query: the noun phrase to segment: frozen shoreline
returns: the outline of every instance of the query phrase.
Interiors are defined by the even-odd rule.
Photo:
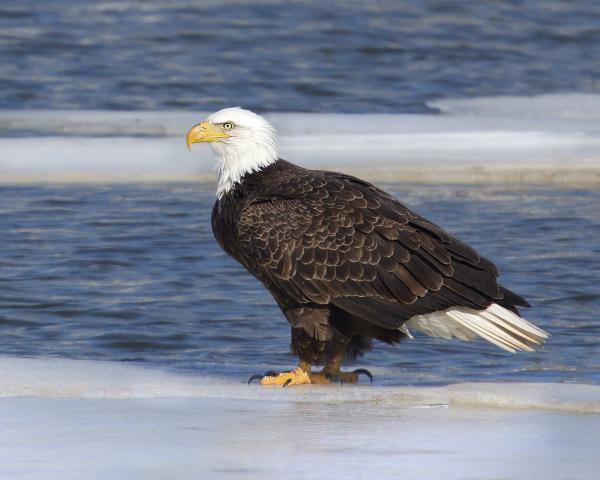
[[[95,399],[112,400],[166,398],[228,399],[237,400],[286,402],[291,401],[304,401],[324,403],[375,403],[379,405],[414,406],[446,406],[554,411],[587,414],[600,414],[600,385],[545,383],[462,383],[433,387],[381,385],[376,382],[374,386],[353,385],[322,387],[314,386],[291,389],[266,388],[256,385],[248,386],[238,378],[184,375],[125,363],[44,358],[0,357],[0,398],[19,397],[33,397],[49,399]],[[376,376],[385,378],[386,372],[383,368]]]
[[[23,479],[61,479],[104,478],[125,479],[148,478],[322,478],[398,478],[399,473],[410,478],[591,478],[596,466],[595,451],[600,439],[600,386],[559,384],[465,384],[439,388],[348,386],[281,388],[250,387],[234,380],[184,376],[128,364],[52,359],[32,359],[0,357],[0,415],[3,435],[0,439],[0,478]]]
[[[438,115],[400,114],[396,115],[273,113],[266,115],[280,131],[281,156],[306,167],[339,169],[377,182],[396,181],[432,183],[529,183],[593,186],[600,185],[600,95],[556,94],[533,97],[507,97],[437,101],[430,104],[441,111]],[[209,148],[198,144],[191,155],[186,151],[183,139],[188,128],[205,117],[206,112],[2,111],[0,115],[0,124],[5,136],[0,138],[0,183],[62,182],[115,182],[212,181],[214,160]]]

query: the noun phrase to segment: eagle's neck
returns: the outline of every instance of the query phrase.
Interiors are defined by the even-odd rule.
[[[278,158],[277,146],[275,136],[270,132],[266,132],[270,135],[254,135],[251,140],[241,139],[227,143],[216,142],[212,144],[218,159],[217,165],[218,175],[217,196],[219,199],[241,181],[244,176],[250,173],[258,171],[276,162]]]

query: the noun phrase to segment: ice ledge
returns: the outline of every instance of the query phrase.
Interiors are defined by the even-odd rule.
[[[532,97],[502,97],[461,100],[441,100],[430,103],[441,111],[438,115],[408,115],[270,113],[266,115],[279,130],[282,157],[306,167],[335,169],[358,175],[372,181],[395,181],[437,183],[530,183],[594,186],[600,185],[600,95],[557,94]],[[205,118],[205,112],[0,111],[0,182],[118,182],[195,181],[213,178],[214,157],[206,145],[197,145],[191,155],[186,151],[184,139],[187,128]]]
[[[216,377],[180,375],[165,371],[128,364],[98,361],[83,361],[49,358],[0,357],[0,397],[21,397],[99,399],[182,398],[218,398],[238,400],[247,400],[337,403],[364,402],[408,407],[463,406],[483,408],[528,409],[594,414],[600,414],[600,385],[544,383],[465,383],[436,387],[400,386],[309,386],[286,389],[263,387],[257,385],[247,386],[245,382]]]

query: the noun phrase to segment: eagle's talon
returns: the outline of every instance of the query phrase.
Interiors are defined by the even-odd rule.
[[[262,375],[254,374],[249,379],[247,383],[249,385],[251,384],[253,380],[258,379],[264,378],[263,377]]]
[[[356,369],[351,373],[361,374],[363,374],[366,375],[370,380],[371,385],[373,382],[373,375],[368,370],[363,368],[358,368],[360,369]]]

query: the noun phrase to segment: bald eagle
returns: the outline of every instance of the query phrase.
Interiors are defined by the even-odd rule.
[[[261,282],[273,296],[291,327],[291,350],[299,359],[298,367],[288,372],[269,372],[251,377],[266,385],[293,385],[309,383],[356,382],[361,372],[373,378],[367,370],[341,371],[343,358],[358,358],[371,349],[373,339],[392,344],[411,337],[411,330],[442,338],[468,340],[481,337],[509,352],[529,351],[544,342],[548,334],[521,317],[517,308],[530,306],[525,299],[497,283],[498,271],[493,263],[462,242],[400,203],[389,194],[365,181],[342,173],[305,169],[279,158],[275,130],[263,117],[242,108],[225,108],[189,130],[186,140],[188,147],[197,142],[210,142],[218,160],[217,200],[212,213],[213,232],[219,245]],[[312,366],[325,366],[321,371],[311,371]]]

